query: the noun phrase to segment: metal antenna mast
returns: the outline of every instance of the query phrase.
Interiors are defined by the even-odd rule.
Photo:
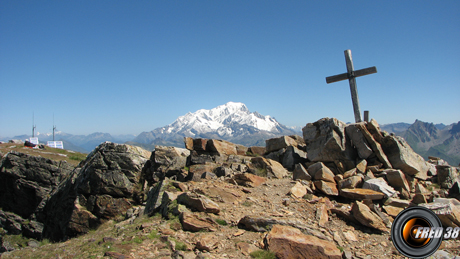
[[[33,124],[32,137],[34,137],[34,133],[35,133],[36,126],[34,122],[34,111],[33,114]]]
[[[55,141],[55,134],[56,126],[54,124],[54,113],[53,116],[53,141]]]

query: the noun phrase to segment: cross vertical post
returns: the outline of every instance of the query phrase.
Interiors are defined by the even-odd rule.
[[[378,72],[375,66],[355,71],[353,65],[351,50],[344,50],[347,69],[347,73],[340,74],[334,76],[326,77],[327,84],[339,81],[348,79],[349,81],[351,95],[354,113],[355,121],[357,123],[362,121],[361,116],[359,101],[356,82],[356,77],[362,76]]]
[[[355,119],[355,123],[361,122],[361,114],[357,89],[355,76],[354,75],[354,70],[351,52],[351,50],[345,50],[345,57],[348,76],[349,82],[352,101]]]

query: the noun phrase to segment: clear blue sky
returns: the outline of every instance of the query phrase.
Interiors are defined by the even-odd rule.
[[[181,1],[5,1],[0,1],[0,136],[6,137],[31,133],[33,112],[38,132],[52,132],[53,116],[58,130],[73,134],[89,134],[95,132],[105,132],[113,134],[136,134],[172,123],[177,117],[203,108],[209,109],[231,101],[245,103],[250,110],[274,117],[287,126],[301,126],[324,117],[335,117],[345,122],[354,121],[348,81],[326,84],[325,77],[346,72],[344,50],[351,48],[355,69],[376,66],[379,73],[357,78],[361,110],[370,110],[371,117],[382,123],[423,121],[449,124],[460,121],[460,1]]]

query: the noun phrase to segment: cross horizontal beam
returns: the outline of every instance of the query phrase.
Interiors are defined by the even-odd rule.
[[[326,80],[327,84],[344,80],[352,78],[358,77],[375,73],[377,73],[377,70],[375,66],[374,66],[372,67],[371,67],[354,71],[353,71],[351,75],[350,75],[347,73],[345,73],[328,77],[326,77]]]

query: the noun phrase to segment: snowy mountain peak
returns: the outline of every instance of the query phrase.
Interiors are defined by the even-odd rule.
[[[166,126],[152,130],[151,132],[144,132],[137,136],[133,141],[139,143],[151,145],[160,143],[163,145],[167,144],[181,146],[183,143],[183,137],[204,138],[216,138],[231,141],[234,143],[253,145],[263,145],[265,140],[277,136],[295,134],[295,131],[281,124],[269,115],[262,115],[257,112],[250,112],[244,103],[237,102],[229,102],[211,109],[201,109],[195,112],[191,112],[179,117],[172,123]]]
[[[194,135],[197,133],[207,133],[217,131],[219,136],[233,136],[235,129],[232,129],[236,124],[253,127],[258,130],[261,130],[273,132],[279,132],[280,124],[275,120],[269,116],[263,116],[256,112],[250,112],[245,104],[237,102],[229,102],[209,110],[201,109],[193,113],[188,112],[185,116],[180,116],[176,121],[161,129],[165,133],[175,133],[188,131],[190,135]]]

